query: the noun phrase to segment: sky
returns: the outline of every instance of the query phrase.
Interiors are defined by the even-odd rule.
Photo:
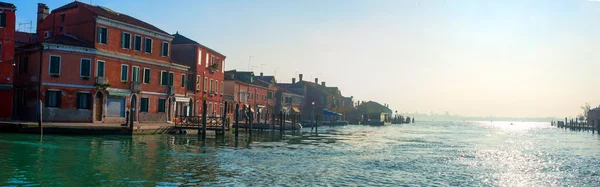
[[[453,114],[473,116],[536,117],[565,117],[580,114],[582,105],[588,101],[594,107],[600,103],[600,1],[584,0],[375,0],[290,0],[286,1],[270,0],[221,0],[217,1],[195,0],[166,1],[162,0],[86,0],[82,2],[100,5],[145,21],[171,33],[178,32],[226,55],[226,69],[249,70],[267,75],[276,75],[278,82],[289,82],[300,73],[304,75],[304,81],[318,78],[329,86],[338,86],[344,96],[353,96],[355,100],[385,103],[398,112],[442,113],[447,111]],[[44,2],[53,10],[73,0],[7,0],[17,6],[17,23],[35,22],[37,3]]]

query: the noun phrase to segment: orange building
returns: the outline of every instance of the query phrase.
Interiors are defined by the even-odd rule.
[[[13,78],[15,67],[15,63],[13,59],[14,55],[15,39],[15,14],[16,8],[13,4],[0,2],[0,119],[10,119],[13,114],[12,104],[13,96]]]
[[[187,106],[193,96],[186,92],[186,81],[189,67],[171,61],[171,42],[174,38],[170,34],[148,23],[104,7],[91,5],[76,1],[50,11],[46,5],[38,3],[37,42],[19,48],[15,57],[18,61],[19,72],[16,76],[15,90],[18,94],[14,99],[21,103],[16,107],[19,114],[15,116],[24,120],[35,120],[39,100],[43,102],[42,120],[52,122],[124,122],[128,112],[135,122],[173,122],[178,105]]]

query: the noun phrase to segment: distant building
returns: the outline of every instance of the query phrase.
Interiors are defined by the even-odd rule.
[[[586,119],[588,124],[597,125],[600,123],[600,108],[595,108],[590,110],[589,110],[587,115],[587,119]]]
[[[272,114],[275,102],[275,98],[268,99],[268,93],[272,91],[270,84],[258,79],[253,72],[249,72],[233,70],[225,71],[225,86],[224,84],[225,95],[233,95],[234,104],[239,104],[241,109],[250,109],[254,111],[254,120],[264,120],[266,114]]]
[[[302,114],[301,109],[303,109],[304,104],[305,104],[304,100],[304,96],[291,90],[286,88],[287,87],[279,87],[275,97],[276,97],[277,101],[276,111],[279,112],[283,112],[287,114]]]

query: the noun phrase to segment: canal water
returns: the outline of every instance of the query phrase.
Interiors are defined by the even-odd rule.
[[[283,139],[278,133],[266,132],[254,132],[251,138],[242,132],[237,142],[231,134],[224,136],[209,136],[206,142],[200,141],[197,135],[104,136],[70,136],[44,135],[0,134],[0,186],[40,185],[45,186],[172,186],[176,185],[265,186],[281,185],[286,186],[394,186],[403,185],[436,186],[597,186],[600,182],[600,137],[589,132],[579,132],[557,129],[545,123],[465,122],[419,122],[411,124],[376,127],[352,125],[332,128],[320,127],[318,136],[306,130],[294,136],[287,134]]]

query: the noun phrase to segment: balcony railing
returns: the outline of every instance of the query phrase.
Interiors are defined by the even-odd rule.
[[[137,93],[141,92],[142,87],[142,83],[137,81],[131,83],[131,88],[132,92]]]
[[[96,77],[96,85],[104,85],[108,84],[108,79],[105,77]]]

